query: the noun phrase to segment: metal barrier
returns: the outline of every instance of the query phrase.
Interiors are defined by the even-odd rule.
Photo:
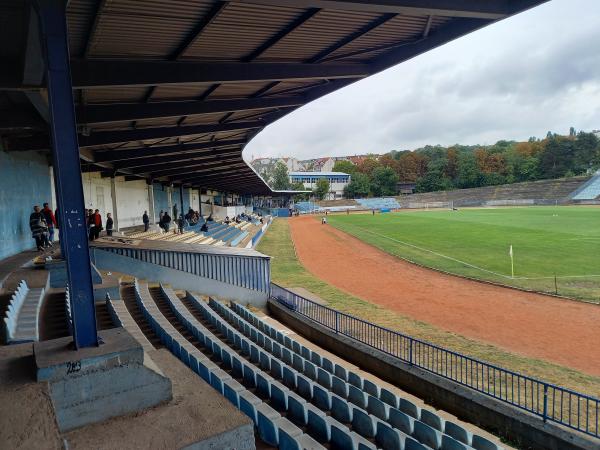
[[[405,362],[507,403],[541,417],[543,421],[552,421],[595,437],[600,437],[599,431],[600,399],[596,398],[502,368],[452,351],[374,324],[316,303],[279,286],[271,282],[271,296],[285,307],[322,325],[337,333],[354,339],[364,344],[393,356]]]

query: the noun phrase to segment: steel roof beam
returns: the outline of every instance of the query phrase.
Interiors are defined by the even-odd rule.
[[[235,122],[220,124],[199,125],[180,127],[171,127],[143,128],[132,130],[100,131],[87,136],[80,135],[79,140],[80,147],[84,147],[115,144],[133,141],[138,141],[177,137],[198,134],[240,130],[259,128],[266,126],[265,121],[251,121],[249,122]]]
[[[192,164],[184,166],[179,165],[173,168],[166,169],[160,168],[154,169],[151,171],[146,171],[156,178],[161,177],[179,177],[184,175],[208,172],[218,172],[221,170],[229,170],[229,169],[238,171],[246,165],[240,157],[226,159],[212,163],[206,163]]]
[[[375,71],[380,71],[392,66],[406,61],[423,53],[488,25],[493,22],[490,20],[474,19],[464,18],[451,21],[439,28],[430,31],[427,37],[419,40],[409,45],[398,47],[378,57],[372,62],[372,66]]]
[[[193,83],[232,83],[260,81],[295,81],[319,79],[360,78],[368,76],[371,72],[369,66],[362,64],[330,64],[320,65],[301,63],[266,63],[210,62],[127,60],[84,60],[79,59],[70,61],[73,81],[73,87],[77,89],[116,86],[145,86]]]
[[[157,166],[161,164],[176,163],[191,163],[202,160],[206,161],[213,160],[218,161],[218,158],[224,158],[236,156],[241,157],[241,150],[240,148],[232,150],[220,150],[222,151],[205,150],[198,152],[183,154],[177,154],[166,157],[153,157],[127,160],[113,163],[113,166],[118,169],[128,169],[135,168],[136,171],[145,170],[152,170],[151,166]]]
[[[149,158],[161,158],[166,156],[185,155],[192,152],[196,153],[201,150],[208,152],[218,148],[237,147],[244,145],[247,141],[244,139],[238,139],[234,140],[228,140],[171,145],[166,146],[148,147],[131,148],[119,150],[95,151],[95,162],[109,162],[133,159],[137,162],[141,159],[145,160]]]
[[[100,105],[82,105],[77,108],[78,123],[93,124],[145,119],[178,117],[185,115],[197,115],[227,112],[250,111],[273,108],[298,106],[304,103],[303,97],[299,96],[287,96],[289,97],[201,101],[179,101],[144,103],[115,103]]]
[[[431,15],[453,17],[478,18],[495,20],[504,18],[511,13],[508,7],[509,3],[505,0],[420,0],[228,0],[235,3],[248,3],[284,7],[307,8],[319,8],[327,10],[333,10],[352,11],[372,13],[389,13],[409,15]]]
[[[226,156],[215,155],[209,156],[205,155],[205,157],[187,161],[163,162],[159,162],[150,166],[144,166],[132,171],[139,173],[144,173],[148,172],[157,173],[159,172],[167,175],[166,171],[174,171],[191,170],[195,168],[210,167],[217,167],[222,163],[238,163],[243,161],[240,154],[236,153],[237,154]]]
[[[204,170],[197,170],[192,172],[179,174],[176,173],[172,174],[162,174],[155,176],[153,174],[153,178],[159,178],[168,177],[171,182],[178,183],[188,183],[195,179],[200,179],[208,180],[213,179],[216,177],[222,177],[228,174],[234,174],[227,177],[232,179],[245,178],[244,174],[239,174],[240,170],[238,166],[226,166],[221,168],[211,168]],[[211,175],[200,175],[203,173],[208,173]]]

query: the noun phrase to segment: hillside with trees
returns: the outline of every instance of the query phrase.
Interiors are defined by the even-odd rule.
[[[544,139],[531,138],[526,142],[501,141],[489,146],[473,146],[455,145],[447,147],[439,146],[427,146],[411,151],[393,151],[378,157],[367,158],[355,165],[347,161],[338,161],[333,169],[353,174],[352,181],[346,189],[346,197],[377,196],[394,195],[396,182],[415,182],[417,192],[427,192],[478,187],[583,175],[600,167],[600,141],[594,133],[577,132],[572,127],[568,136],[564,136],[549,132]]]
[[[492,145],[454,145],[447,147],[429,145],[415,150],[392,151],[386,154],[361,156],[356,164],[338,156],[332,171],[352,174],[352,180],[345,190],[345,197],[350,198],[373,196],[391,196],[396,194],[397,182],[415,183],[417,193],[481,187],[583,175],[600,168],[600,140],[594,133],[578,132],[572,127],[568,135],[560,135],[550,132],[542,140],[534,137],[522,142],[501,140]],[[290,184],[286,164],[278,162],[261,171],[262,175],[272,188],[279,190],[285,189],[304,190],[302,183]],[[321,185],[313,194],[320,199],[328,189]]]

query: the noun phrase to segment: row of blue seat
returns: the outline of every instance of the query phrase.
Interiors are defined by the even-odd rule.
[[[449,436],[445,436],[426,424],[412,418],[403,412],[385,403],[375,396],[363,391],[366,386],[369,392],[374,393],[368,386],[380,388],[367,379],[363,385],[361,376],[349,371],[349,378],[355,380],[355,385],[351,384],[318,366],[317,363],[321,364],[321,358],[315,351],[309,354],[310,350],[302,346],[303,352],[299,347],[300,353],[295,353],[290,349],[283,347],[239,317],[232,316],[233,312],[216,302],[210,301],[209,305],[226,316],[247,335],[251,340],[291,365],[295,369],[320,385],[327,391],[323,406],[337,405],[331,413],[334,417],[344,423],[350,423],[362,435],[369,438],[375,438],[377,429],[382,428],[386,430],[387,442],[408,441],[413,449],[417,444],[412,442],[410,436],[431,448],[447,450],[459,449],[463,450],[469,447],[456,441]],[[333,365],[339,375],[342,370],[346,373],[346,369],[339,365]],[[361,386],[356,386],[356,380],[361,380]],[[409,403],[413,409],[416,405]],[[389,432],[387,428],[395,428]],[[388,391],[389,395],[397,396]],[[391,440],[392,435],[397,439]]]
[[[73,324],[71,307],[70,298],[70,291],[68,283],[67,282],[65,289],[65,308],[67,324],[68,330],[70,335],[73,335]]]
[[[387,197],[383,197],[381,198],[368,198],[356,199],[357,202],[362,206],[366,208],[373,209],[383,209],[381,208],[397,209],[401,207],[395,198]]]
[[[147,285],[135,281],[136,299],[145,317],[154,331],[171,352],[243,412],[252,418],[263,440],[271,445],[278,445],[280,449],[293,450],[301,450],[307,448],[322,449],[323,447],[290,422],[235,380],[228,373],[221,369],[179,333],[162,314],[150,296]],[[193,316],[169,288],[160,287],[180,323],[184,325],[204,347],[208,348],[226,367],[237,367],[239,375],[243,373],[249,379],[260,379],[254,366],[236,355],[234,351],[223,343],[198,321]]]
[[[321,388],[306,377],[297,373],[294,368],[260,350],[258,346],[252,343],[223,320],[200,300],[188,293],[190,299],[197,310],[221,332],[227,339],[256,365],[256,369],[241,370],[237,365],[236,358],[232,358],[231,367],[234,373],[238,373],[251,385],[256,387],[258,393],[271,399],[274,406],[281,411],[286,411],[293,422],[307,429],[319,441],[329,443],[332,448],[349,449],[376,449],[374,444],[336,419],[333,414],[332,405],[319,399],[327,398],[327,391]],[[401,436],[388,426],[379,430],[375,437],[382,442],[390,440],[387,434]],[[409,449],[422,450],[426,448],[409,438],[413,444],[408,446]],[[327,416],[324,410],[332,412],[332,416]],[[383,447],[403,449],[404,445],[393,447]],[[348,404],[341,398],[339,403]],[[232,355],[228,355],[223,358],[226,360]],[[241,410],[248,408],[242,405]]]
[[[13,294],[12,294],[4,317],[5,337],[6,342],[10,342],[13,338],[16,332],[18,316],[29,289],[25,280],[21,280]]]
[[[451,421],[446,421],[431,411],[419,407],[406,399],[402,398],[353,372],[348,370],[311,350],[267,324],[241,305],[233,303],[231,310],[216,302],[209,303],[228,320],[232,321],[240,329],[245,331],[252,340],[271,349],[276,355],[281,348],[285,347],[295,352],[298,370],[302,369],[300,360],[304,358],[304,370],[309,367],[310,374],[328,372],[329,376],[320,375],[321,381],[339,395],[353,403],[366,409],[375,416],[392,424],[407,434],[416,434],[432,448],[467,448],[471,446],[479,450],[497,450],[502,448],[482,436],[474,435],[461,426]],[[280,345],[269,344],[268,336],[275,340]],[[248,330],[250,324],[257,326]],[[241,320],[246,320],[246,324],[240,324]]]
[[[225,372],[221,370],[214,377],[211,373],[209,383],[234,405],[252,419],[257,427],[261,438],[270,445],[277,445],[281,448],[298,449],[307,447],[314,448],[323,448],[309,436],[303,434],[301,430],[268,405]],[[238,356],[234,350],[203,326],[187,309],[171,289],[161,285],[161,289],[171,309],[177,318],[196,339],[212,352],[222,364],[236,376],[256,388],[263,397],[271,399],[276,404],[281,404],[287,390],[257,367]],[[238,343],[238,349],[242,350],[242,337],[238,332],[236,340],[233,328],[221,330],[231,343]],[[194,297],[189,298],[198,310],[202,312],[204,302]],[[209,308],[205,308],[203,312],[207,312]]]
[[[17,289],[11,298],[4,320],[6,343],[13,344],[31,342],[39,341],[39,317],[41,308],[45,294],[45,288],[29,288],[23,279],[19,284]]]
[[[230,245],[232,247],[234,247],[238,245],[249,233],[246,231],[242,231],[238,236],[231,240]]]

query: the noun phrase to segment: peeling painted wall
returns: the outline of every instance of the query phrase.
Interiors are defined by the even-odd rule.
[[[51,203],[53,198],[51,190],[50,171],[47,157],[36,152],[21,152],[7,153],[0,150],[0,258],[4,258],[34,247],[34,241],[31,236],[29,225],[29,216],[33,210],[33,206],[37,204],[41,207],[44,202]]]

